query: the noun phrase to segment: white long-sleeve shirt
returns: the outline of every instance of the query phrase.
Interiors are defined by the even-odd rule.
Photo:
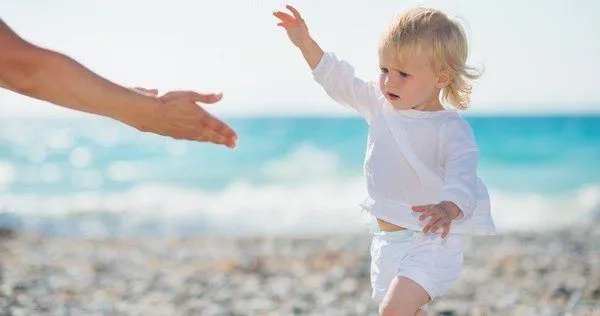
[[[369,131],[364,168],[368,192],[368,196],[361,205],[364,209],[376,217],[396,225],[410,229],[422,230],[428,220],[422,222],[417,219],[421,214],[412,211],[411,206],[419,205],[436,204],[442,201],[450,201],[456,204],[464,214],[463,218],[453,221],[450,232],[457,234],[488,235],[495,233],[494,223],[491,217],[489,196],[484,184],[477,176],[478,148],[470,125],[453,110],[427,111],[409,110],[397,110],[389,104],[377,84],[365,82],[355,77],[353,67],[346,62],[338,60],[334,54],[327,52],[313,70],[314,78],[334,100],[357,110],[369,125]]]

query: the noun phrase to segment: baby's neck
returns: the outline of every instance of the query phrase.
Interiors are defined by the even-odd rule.
[[[445,109],[439,101],[431,103],[424,103],[420,105],[414,107],[411,109],[422,111],[436,111],[445,110]]]

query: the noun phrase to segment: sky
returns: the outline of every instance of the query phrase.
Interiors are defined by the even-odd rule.
[[[300,52],[289,41],[272,12],[292,3],[301,13],[313,36],[324,50],[333,52],[353,65],[358,76],[366,80],[378,80],[377,46],[381,33],[397,14],[406,8],[418,5],[438,8],[462,20],[467,30],[470,47],[469,64],[484,68],[484,74],[474,87],[472,113],[600,113],[600,90],[596,85],[600,71],[600,18],[600,2],[593,0],[569,1],[481,1],[477,0],[435,1],[360,1],[350,0],[304,1],[255,0],[233,1],[175,0],[82,1],[76,0],[32,1],[0,0],[0,17],[21,36],[30,42],[68,55],[102,76],[120,85],[156,88],[162,92],[170,90],[194,90],[200,92],[224,92],[224,101],[206,107],[213,113],[226,116],[303,115],[346,115],[348,111],[334,104],[314,81]],[[5,91],[0,91],[0,117],[32,116],[83,116],[72,111]]]

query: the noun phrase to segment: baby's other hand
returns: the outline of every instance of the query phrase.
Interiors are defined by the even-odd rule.
[[[452,220],[458,217],[462,214],[461,210],[453,203],[448,201],[443,201],[438,204],[432,205],[413,206],[412,211],[423,213],[419,218],[420,222],[424,220],[428,217],[431,217],[429,221],[423,229],[424,233],[430,232],[436,233],[438,229],[442,228],[443,229],[441,237],[445,238],[449,232]]]
[[[293,16],[287,13],[279,11],[276,11],[272,14],[281,21],[276,25],[283,27],[286,31],[289,37],[293,44],[299,47],[306,41],[310,39],[310,37],[307,26],[305,22],[302,18],[300,14],[295,8],[290,5],[286,5],[286,8],[292,12]]]

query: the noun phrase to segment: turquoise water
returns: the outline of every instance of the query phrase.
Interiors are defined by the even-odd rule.
[[[142,134],[109,120],[89,119],[71,121],[62,119],[0,119],[0,222],[46,233],[103,235],[137,233],[162,234],[304,234],[356,231],[362,229],[356,205],[365,194],[362,172],[367,127],[361,119],[352,117],[249,118],[228,120],[241,137],[237,150],[210,145],[171,140],[149,134]],[[480,176],[491,190],[494,216],[501,230],[548,228],[590,220],[600,207],[600,116],[491,117],[466,117],[474,129],[481,151]]]

